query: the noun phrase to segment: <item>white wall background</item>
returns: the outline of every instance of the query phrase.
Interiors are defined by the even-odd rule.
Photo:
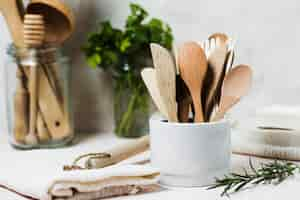
[[[218,0],[166,0],[154,1],[141,0],[135,1],[143,5],[154,16],[161,17],[170,24],[173,29],[177,42],[181,42],[185,40],[204,40],[211,32],[225,32],[237,39],[237,56],[236,63],[244,63],[252,65],[255,71],[255,79],[254,92],[242,103],[243,107],[241,111],[245,113],[259,105],[274,103],[296,104],[300,102],[300,80],[299,76],[300,72],[299,60],[300,54],[300,4],[295,0],[280,1],[276,0],[254,0],[250,1],[230,0],[226,1]],[[72,58],[73,78],[73,94],[75,110],[75,123],[78,131],[97,131],[110,130],[112,126],[112,94],[110,78],[100,71],[89,69],[84,62],[84,58],[80,51],[80,47],[85,40],[86,34],[95,28],[95,23],[107,19],[112,20],[113,24],[117,26],[123,25],[124,20],[128,13],[128,0],[66,0],[76,9],[77,27],[76,32],[66,46],[68,54]],[[5,52],[5,48],[10,40],[4,19],[0,16],[0,131],[6,131],[3,73]]]

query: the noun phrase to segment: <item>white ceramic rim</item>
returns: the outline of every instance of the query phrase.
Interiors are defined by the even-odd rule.
[[[163,116],[159,116],[155,115],[157,116],[152,116],[150,119],[150,121],[154,121],[163,124],[167,124],[177,126],[209,126],[213,125],[224,124],[229,123],[229,122],[225,117],[222,119],[218,121],[212,122],[196,122],[192,123],[180,122],[170,122],[165,118]]]

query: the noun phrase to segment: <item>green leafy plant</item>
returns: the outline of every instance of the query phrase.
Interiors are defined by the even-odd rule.
[[[130,93],[132,94],[128,102],[127,109],[118,120],[115,132],[120,135],[123,134],[129,134],[135,122],[135,114],[140,111],[147,112],[148,105],[147,101],[148,97],[146,88],[141,78],[140,73],[141,68],[150,64],[144,63],[151,58],[149,44],[152,43],[157,43],[171,50],[173,39],[172,32],[170,27],[159,19],[155,18],[148,19],[148,12],[137,4],[130,3],[131,14],[128,16],[123,30],[114,28],[109,21],[102,22],[96,31],[89,34],[87,42],[84,46],[83,50],[86,56],[87,63],[94,68],[101,68],[112,73],[115,84],[115,110],[121,110],[120,105],[124,96],[124,92]]]
[[[225,187],[221,195],[222,196],[226,195],[227,197],[231,193],[237,192],[245,188],[250,185],[269,184],[279,184],[285,180],[289,177],[294,175],[300,172],[300,167],[292,162],[284,161],[280,161],[274,160],[276,161],[268,163],[260,165],[262,166],[258,169],[255,169],[252,164],[251,160],[249,160],[249,164],[251,169],[251,173],[246,170],[245,169],[243,174],[232,173],[228,175],[221,179],[217,178],[215,183],[207,189],[213,189],[221,187]]]

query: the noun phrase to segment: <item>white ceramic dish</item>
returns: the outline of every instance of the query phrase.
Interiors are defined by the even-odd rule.
[[[231,145],[230,144],[230,126],[228,122],[224,121],[209,123],[168,123],[158,116],[150,118],[150,134],[151,156],[151,161],[153,166],[158,168],[161,172],[160,181],[161,184],[169,186],[182,187],[191,187],[206,186],[212,184],[216,177],[221,177],[230,172]]]

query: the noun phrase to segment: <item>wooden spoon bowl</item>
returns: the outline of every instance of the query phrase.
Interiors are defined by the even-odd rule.
[[[179,51],[179,56],[178,60],[179,62],[180,74],[182,78],[189,90],[193,100],[193,104],[195,109],[195,122],[204,122],[203,110],[202,105],[201,94],[203,83],[207,70],[208,65],[207,60],[205,53],[201,47],[195,42],[188,42],[183,44]]]
[[[250,67],[246,65],[238,65],[230,71],[226,77],[225,76],[224,83],[222,89],[222,93],[221,97],[220,106],[216,116],[214,116],[213,121],[216,121],[223,118],[226,112],[230,109],[237,103],[239,102],[241,98],[247,94],[251,87],[252,81],[252,71]]]
[[[28,4],[27,12],[31,14],[42,14],[44,17],[46,32],[45,38],[45,42],[52,44],[59,44],[63,42],[70,36],[74,29],[75,22],[75,18],[70,8],[58,0],[31,0],[29,6]]]

